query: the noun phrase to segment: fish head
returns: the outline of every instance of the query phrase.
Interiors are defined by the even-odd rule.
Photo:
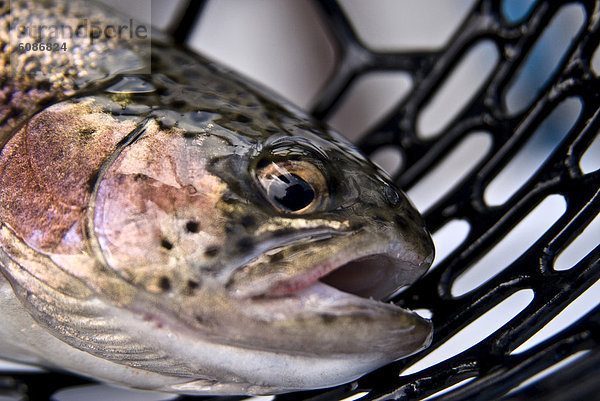
[[[177,111],[123,104],[113,98],[97,96],[72,99],[49,107],[35,116],[4,146],[0,160],[3,167],[1,196],[8,207],[0,208],[4,223],[0,235],[5,273],[38,324],[75,348],[119,364],[160,375],[160,380],[150,379],[144,388],[190,393],[272,393],[330,386],[348,382],[371,370],[421,350],[431,342],[432,324],[415,313],[387,301],[400,289],[416,281],[427,269],[433,260],[433,244],[420,215],[407,198],[380,169],[343,138],[310,119],[279,109],[277,130],[261,128],[252,114],[245,117],[212,109]],[[132,379],[116,374],[107,379],[129,385]],[[176,386],[159,387],[166,380],[179,380]],[[91,376],[105,377],[106,370],[90,372]],[[88,373],[88,364],[72,369]]]
[[[8,80],[12,110],[2,131],[0,158],[0,269],[34,321],[16,330],[46,366],[56,366],[119,384],[186,393],[236,394],[271,393],[325,387],[348,382],[371,370],[421,350],[431,342],[431,322],[388,301],[399,289],[414,282],[427,270],[433,259],[433,244],[420,215],[386,174],[343,138],[222,67],[152,34],[151,74],[136,74],[148,66],[139,56],[147,53],[136,45],[96,43],[101,51],[75,52],[73,59],[60,52],[46,52],[44,71],[22,82]],[[65,13],[100,16],[99,21],[117,21],[110,12],[84,2],[46,12],[27,5],[11,12],[26,21],[32,12],[47,26],[61,24]],[[71,347],[43,346],[50,335]]]
[[[370,370],[419,351],[431,343],[432,324],[415,313],[383,301],[418,278],[430,267],[434,252],[432,241],[417,210],[381,169],[372,163],[347,141],[323,127],[266,134],[235,132],[220,125],[214,115],[206,132],[193,134],[182,130],[165,131],[148,122],[145,133],[122,150],[98,180],[93,213],[95,237],[103,262],[137,287],[159,300],[160,308],[167,310],[172,326],[184,326],[190,341],[217,343],[236,350],[235,358],[219,362],[221,367],[233,363],[229,370],[250,383],[260,382],[278,389],[316,388],[347,382]]]

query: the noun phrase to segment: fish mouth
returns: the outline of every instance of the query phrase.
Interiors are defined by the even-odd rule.
[[[393,243],[382,249],[347,255],[335,255],[329,259],[297,275],[274,281],[266,293],[261,296],[269,298],[287,296],[300,292],[316,284],[329,286],[343,293],[380,301],[388,299],[401,289],[417,280],[427,269],[431,263],[429,255],[423,256],[405,248],[406,244],[398,243]]]
[[[350,251],[348,247],[312,265],[285,277],[269,276],[269,286],[242,301],[239,305],[247,305],[247,312],[258,320],[270,326],[272,332],[281,332],[280,337],[285,339],[285,344],[275,345],[279,340],[271,335],[266,346],[284,348],[291,353],[311,352],[315,354],[356,355],[371,361],[374,366],[379,366],[418,351],[428,346],[431,340],[432,324],[414,312],[387,301],[401,288],[411,284],[421,276],[429,266],[432,255],[425,256],[405,243],[398,241],[387,245],[373,247],[369,250],[358,250]]]
[[[414,312],[386,301],[402,287],[411,284],[422,275],[429,266],[433,255],[427,249],[402,238],[395,238],[376,242],[372,235],[339,234],[328,238],[335,238],[336,250],[325,236],[319,236],[319,240],[300,242],[288,241],[276,248],[271,245],[252,261],[236,271],[238,275],[225,287],[236,306],[235,311],[239,313],[232,324],[242,329],[246,346],[292,355],[307,355],[315,357],[353,358],[362,373],[423,349],[431,342],[432,323]],[[288,259],[275,258],[273,263],[268,263],[269,257],[283,251]],[[237,342],[241,341],[237,330]]]

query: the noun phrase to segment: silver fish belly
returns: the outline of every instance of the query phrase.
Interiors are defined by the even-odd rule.
[[[385,301],[399,289],[417,280],[430,266],[435,249],[419,213],[386,175],[346,140],[298,110],[208,60],[172,45],[167,38],[155,37],[150,47],[129,38],[67,38],[68,50],[33,60],[17,48],[18,42],[6,32],[0,35],[2,100],[0,106],[0,358],[75,372],[106,382],[143,389],[192,394],[270,394],[327,387],[349,382],[372,370],[429,346],[432,324],[412,312]],[[2,10],[0,23],[57,25],[86,16],[99,24],[124,20],[112,11],[90,2],[19,1]]]

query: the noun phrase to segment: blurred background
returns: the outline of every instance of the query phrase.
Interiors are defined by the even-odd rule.
[[[337,44],[311,0],[209,0],[187,43],[189,47],[266,86],[303,109],[310,111],[325,83],[336,70]],[[371,49],[386,51],[435,50],[444,48],[474,5],[476,0],[339,0],[363,43]],[[333,128],[353,141],[357,141],[390,112],[409,94],[413,84],[410,74],[400,71],[381,71],[364,74],[351,87],[327,121]],[[501,55],[493,41],[482,40],[470,49],[419,115],[417,125],[419,137],[426,139],[440,136],[449,122],[487,81]],[[551,76],[585,21],[585,11],[575,3],[565,5],[553,19],[504,96],[504,105],[509,113],[517,113],[526,108]],[[529,178],[576,122],[581,110],[581,102],[575,97],[561,103],[514,159],[486,188],[484,198],[488,206],[501,205]],[[525,250],[564,213],[566,204],[562,196],[548,196],[490,252],[455,281],[451,295],[459,296],[470,291],[497,274]],[[485,156],[491,145],[492,137],[485,132],[472,132],[429,173],[415,185],[404,189],[419,209],[424,213]],[[456,354],[483,339],[523,309],[533,299],[533,292],[521,291],[510,297],[402,374],[413,373]],[[102,0],[108,5],[162,30],[168,30],[185,2],[181,0]],[[600,283],[596,284],[522,347],[527,348],[564,328],[600,303]],[[167,400],[175,397],[109,388],[103,385],[86,386],[84,395],[81,389],[68,389],[54,395],[57,401],[80,400],[84,396],[88,400]],[[599,243],[600,221],[598,217],[557,260],[556,269],[569,269]],[[433,233],[437,251],[435,266],[467,237],[469,224],[455,219]],[[403,169],[403,153],[393,147],[386,147],[375,153],[372,158],[392,175]],[[505,0],[502,4],[504,18],[517,24],[535,6],[536,0]],[[582,159],[580,167],[586,173],[600,169],[600,140],[596,139]],[[596,74],[600,71],[600,52],[596,51],[593,62]]]

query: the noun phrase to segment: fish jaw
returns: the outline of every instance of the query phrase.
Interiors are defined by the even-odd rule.
[[[252,262],[233,272],[225,288],[227,302],[231,303],[238,316],[230,322],[237,332],[244,333],[244,339],[238,337],[237,341],[248,346],[271,348],[275,352],[349,355],[353,354],[381,358],[380,365],[417,352],[428,345],[432,330],[430,322],[412,312],[382,301],[390,297],[400,288],[413,282],[424,273],[431,263],[432,252],[421,253],[408,242],[394,236],[389,240],[373,241],[374,232],[329,232],[330,240],[323,240],[314,229],[312,233],[297,234],[299,238],[314,238],[300,246],[300,240],[289,240],[286,246],[267,250]],[[263,256],[282,249],[298,248],[295,252],[287,253],[280,263],[263,263]],[[344,246],[336,251],[331,242]]]
[[[216,365],[229,372],[235,380],[194,380],[164,389],[190,394],[243,394],[262,395],[335,386],[350,382],[373,370],[427,347],[431,343],[432,326],[429,321],[412,312],[390,304],[349,294],[317,281],[304,289],[284,296],[249,299],[230,304],[231,309],[226,313],[220,313],[221,321],[225,328],[233,328],[238,337],[236,343],[211,343],[208,353],[202,340],[191,333],[178,332],[177,341],[171,341],[172,353],[195,358],[204,365]],[[224,330],[220,340],[231,334]],[[239,337],[244,335],[249,341]]]
[[[417,352],[430,345],[432,334],[432,323],[415,313],[390,303],[382,302],[400,287],[411,283],[427,269],[433,256],[431,247],[418,248],[416,239],[402,239],[395,230],[380,230],[378,239],[374,231],[342,230],[345,225],[321,222],[330,228],[298,233],[279,242],[271,242],[272,247],[261,250],[263,255],[300,246],[303,237],[305,248],[300,247],[299,252],[288,254],[284,261],[289,264],[303,260],[307,263],[287,271],[275,262],[271,264],[273,275],[259,269],[259,258],[236,271],[251,275],[241,276],[228,287],[217,278],[211,283],[205,282],[204,292],[178,307],[183,315],[201,317],[201,321],[188,319],[191,330],[180,338],[189,336],[190,340],[180,342],[181,349],[173,350],[174,354],[194,354],[191,350],[198,349],[194,357],[206,364],[206,352],[197,348],[204,341],[213,341],[213,351],[221,348],[231,350],[231,356],[217,363],[239,379],[235,382],[196,380],[169,390],[202,394],[271,394],[313,388],[329,387],[349,382],[372,370]],[[380,277],[364,287],[356,289],[357,284],[372,277],[372,272]],[[330,240],[339,245],[345,243],[346,247],[332,248]],[[335,235],[332,225],[340,229]],[[331,277],[338,270],[340,277]],[[321,255],[329,256],[317,262]],[[339,283],[344,276],[348,282]]]
[[[189,365],[201,367],[205,372],[216,366],[220,372],[216,378],[199,378],[155,390],[190,394],[263,395],[330,387],[350,382],[375,369],[427,347],[431,342],[432,324],[414,313],[390,304],[345,293],[318,281],[302,290],[282,297],[252,299],[229,303],[227,309],[219,311],[221,334],[211,340],[196,331],[169,325],[169,317],[164,317],[165,324],[148,331],[148,335],[168,349],[169,354],[185,358]],[[141,328],[132,326],[130,331],[143,332]],[[216,304],[225,305],[227,301],[220,299]],[[234,344],[230,335],[238,337]],[[146,328],[146,321],[139,323]]]
[[[313,342],[315,337],[325,337],[332,341],[344,344],[344,349],[323,349],[316,354],[313,349],[304,348],[306,352],[279,352],[267,351],[262,347],[245,347],[235,348],[230,358],[223,360],[224,364],[243,379],[236,382],[201,380],[194,380],[158,390],[171,391],[192,394],[230,395],[234,394],[255,395],[267,395],[330,387],[348,383],[359,378],[368,372],[425,348],[431,343],[432,327],[430,322],[411,312],[383,303],[376,308],[365,299],[350,300],[347,295],[323,284],[318,283],[288,298],[285,302],[266,300],[252,306],[256,314],[260,312],[266,315],[281,314],[292,314],[300,309],[306,314],[308,304],[312,304],[311,309],[312,316],[319,315],[331,325],[345,326],[345,332],[336,334],[337,338],[330,337],[333,331],[307,330],[296,330],[291,321],[281,322],[279,327],[271,325],[270,329],[284,335],[302,336],[308,342]],[[334,317],[335,309],[341,307],[346,309],[352,306],[355,310],[354,314]],[[364,320],[362,324],[357,324],[356,317],[364,312],[363,308],[368,309],[370,318]],[[371,341],[370,350],[360,349],[352,350],[351,346],[363,344]],[[311,326],[311,320],[299,318],[306,328]],[[185,351],[189,352],[199,345],[196,341]],[[314,304],[322,302],[319,308]],[[247,325],[244,330],[252,330]],[[360,333],[354,336],[346,335]]]
[[[291,354],[311,354],[317,356],[334,356],[338,358],[361,358],[379,366],[412,354],[429,345],[432,329],[431,323],[414,312],[399,307],[392,303],[387,303],[371,298],[365,298],[342,291],[316,280],[313,284],[299,291],[279,297],[267,297],[247,301],[245,311],[253,320],[269,325],[272,332],[276,332],[287,341],[279,345],[277,339],[270,339],[271,347],[281,347]],[[368,371],[364,365],[362,372]]]

